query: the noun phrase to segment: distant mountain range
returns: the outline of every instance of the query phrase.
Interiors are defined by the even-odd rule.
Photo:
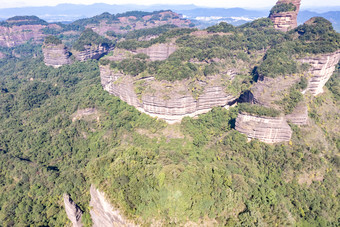
[[[166,5],[162,4],[149,6],[128,4],[124,5],[112,5],[99,3],[97,4],[89,5],[61,4],[56,6],[38,7],[9,8],[5,9],[0,9],[0,19],[4,20],[10,17],[20,15],[35,15],[49,22],[61,22],[68,23],[83,18],[91,17],[106,12],[113,14],[136,10],[153,12],[151,11],[170,9],[183,15],[194,22],[198,27],[203,28],[217,23],[223,21],[225,21],[234,25],[239,25],[261,17],[267,17],[270,9],[256,10],[252,10],[240,8],[231,8],[227,9],[223,8],[204,8],[193,5]],[[335,8],[331,11],[323,12],[330,8],[318,9],[321,13],[313,12],[318,10],[316,9],[303,10],[299,12],[298,23],[300,24],[312,17],[319,16],[323,17],[329,20],[333,23],[335,29],[340,33],[340,8]]]

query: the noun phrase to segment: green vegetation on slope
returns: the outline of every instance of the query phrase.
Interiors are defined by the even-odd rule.
[[[101,36],[94,32],[93,31],[92,29],[86,29],[81,35],[78,40],[74,43],[73,48],[78,51],[82,51],[85,50],[85,46],[94,46],[96,45],[111,46],[114,44],[110,40]]]
[[[297,10],[296,9],[296,6],[292,3],[280,3],[282,4],[277,4],[271,9],[270,14],[270,15],[278,13],[293,11]]]
[[[0,22],[0,26],[11,27],[15,26],[30,25],[47,25],[49,24],[45,21],[41,19],[36,16],[15,16],[5,20],[7,21]]]
[[[44,44],[50,44],[57,45],[62,44],[62,41],[58,38],[54,36],[50,35],[48,36],[44,39]]]

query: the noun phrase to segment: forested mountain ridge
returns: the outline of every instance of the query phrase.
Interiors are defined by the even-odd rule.
[[[56,68],[45,66],[41,45],[28,44],[3,51],[11,57],[0,59],[0,193],[0,226],[63,226],[70,223],[64,208],[64,194],[68,194],[82,212],[81,221],[84,226],[91,226],[97,222],[93,218],[93,209],[100,210],[92,201],[105,193],[105,198],[126,220],[119,223],[130,223],[127,219],[143,226],[155,225],[162,226],[336,226],[338,222],[339,204],[339,155],[340,143],[339,126],[340,99],[339,66],[318,68],[336,60],[339,47],[339,34],[335,32],[329,22],[321,18],[314,18],[306,23],[285,33],[274,29],[271,19],[263,18],[239,27],[222,23],[202,31],[187,28],[161,27],[128,33],[118,41],[113,52],[100,60],[73,61]],[[137,94],[136,101],[142,100],[144,94],[157,94],[150,81],[165,87],[161,97],[164,103],[171,99],[175,86],[188,82],[192,99],[200,100],[205,85],[220,86],[243,104],[226,108],[217,107],[195,118],[186,117],[179,123],[171,125],[143,113],[103,90],[103,69],[109,72],[108,78],[118,75],[135,81],[132,90]],[[302,102],[306,105],[308,124],[302,126],[290,120],[287,124],[291,131],[291,139],[286,142],[267,144],[255,138],[248,143],[247,136],[235,130],[238,117],[246,115],[272,118],[288,115]],[[322,93],[315,95],[307,89],[311,77],[332,74]],[[60,40],[49,37],[44,45],[61,45]],[[112,85],[121,86],[127,81],[118,78]],[[79,49],[90,43],[81,39]],[[153,38],[143,39],[151,34]],[[100,43],[108,42],[104,38]]]

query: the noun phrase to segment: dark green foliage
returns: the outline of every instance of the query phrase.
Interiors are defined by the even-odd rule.
[[[337,51],[340,47],[340,34],[336,32],[333,28],[332,23],[325,19],[321,17],[315,17],[306,22],[305,24],[301,25],[291,32],[292,33],[296,32],[299,36],[295,49],[297,53],[306,53],[306,52],[315,54],[322,53],[328,53]]]
[[[270,14],[274,14],[284,12],[294,11],[296,10],[296,6],[292,3],[280,3],[282,4],[277,4],[271,9]]]
[[[35,16],[15,16],[13,17],[12,17],[3,22],[0,22],[0,25],[3,26],[10,27],[14,26],[31,25],[47,25],[49,24],[45,21]]]
[[[260,18],[248,23],[246,23],[238,27],[239,28],[243,28],[241,29],[248,28],[254,28],[258,29],[263,28],[271,28],[273,27],[273,23],[270,18]]]
[[[142,60],[136,59],[137,58],[133,59],[127,59],[123,60],[117,64],[117,68],[127,74],[134,75],[134,76],[137,75],[142,72],[146,70],[146,62]]]
[[[168,24],[160,26],[153,28],[141,29],[132,31],[128,33],[125,35],[124,36],[125,39],[137,39],[141,37],[152,36],[157,36],[170,30],[170,29],[177,28],[177,26],[172,24]]]
[[[232,25],[225,22],[222,22],[217,25],[212,26],[207,28],[206,30],[210,33],[215,33],[222,32],[226,33],[231,32],[235,32],[237,28]]]
[[[128,50],[134,50],[138,48],[145,48],[149,47],[154,44],[159,43],[164,43],[169,39],[179,36],[185,35],[197,30],[198,29],[184,28],[179,28],[177,29],[172,29],[162,34],[158,37],[149,41],[144,41],[128,40],[120,42],[117,45],[118,48],[120,48]]]
[[[241,103],[237,105],[240,113],[244,112],[255,116],[262,116],[273,117],[277,117],[280,115],[280,111],[276,110],[272,108],[265,107],[260,105],[255,105],[247,103]]]
[[[62,41],[58,38],[54,36],[50,35],[46,37],[44,41],[44,44],[52,44],[57,45],[62,44]]]
[[[92,31],[94,30],[90,29],[86,29],[81,35],[78,40],[74,43],[73,48],[78,51],[82,51],[85,50],[85,46],[89,45],[90,46],[95,45],[112,46],[113,44],[111,41],[106,38],[103,37]]]
[[[194,76],[197,69],[195,65],[191,63],[183,63],[179,61],[166,61],[155,68],[155,75],[156,79],[161,80],[166,80],[171,81],[180,80],[192,77]],[[152,72],[151,70],[148,72]]]

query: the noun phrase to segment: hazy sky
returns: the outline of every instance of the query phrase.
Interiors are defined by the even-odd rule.
[[[0,8],[20,7],[33,6],[52,6],[63,3],[86,4],[100,3],[117,4],[137,4],[141,5],[160,4],[194,4],[199,6],[218,7],[228,8],[229,7],[257,8],[271,7],[275,4],[277,0],[212,0],[208,1],[198,0],[0,0]],[[333,6],[340,6],[340,0],[302,0],[303,7]]]

